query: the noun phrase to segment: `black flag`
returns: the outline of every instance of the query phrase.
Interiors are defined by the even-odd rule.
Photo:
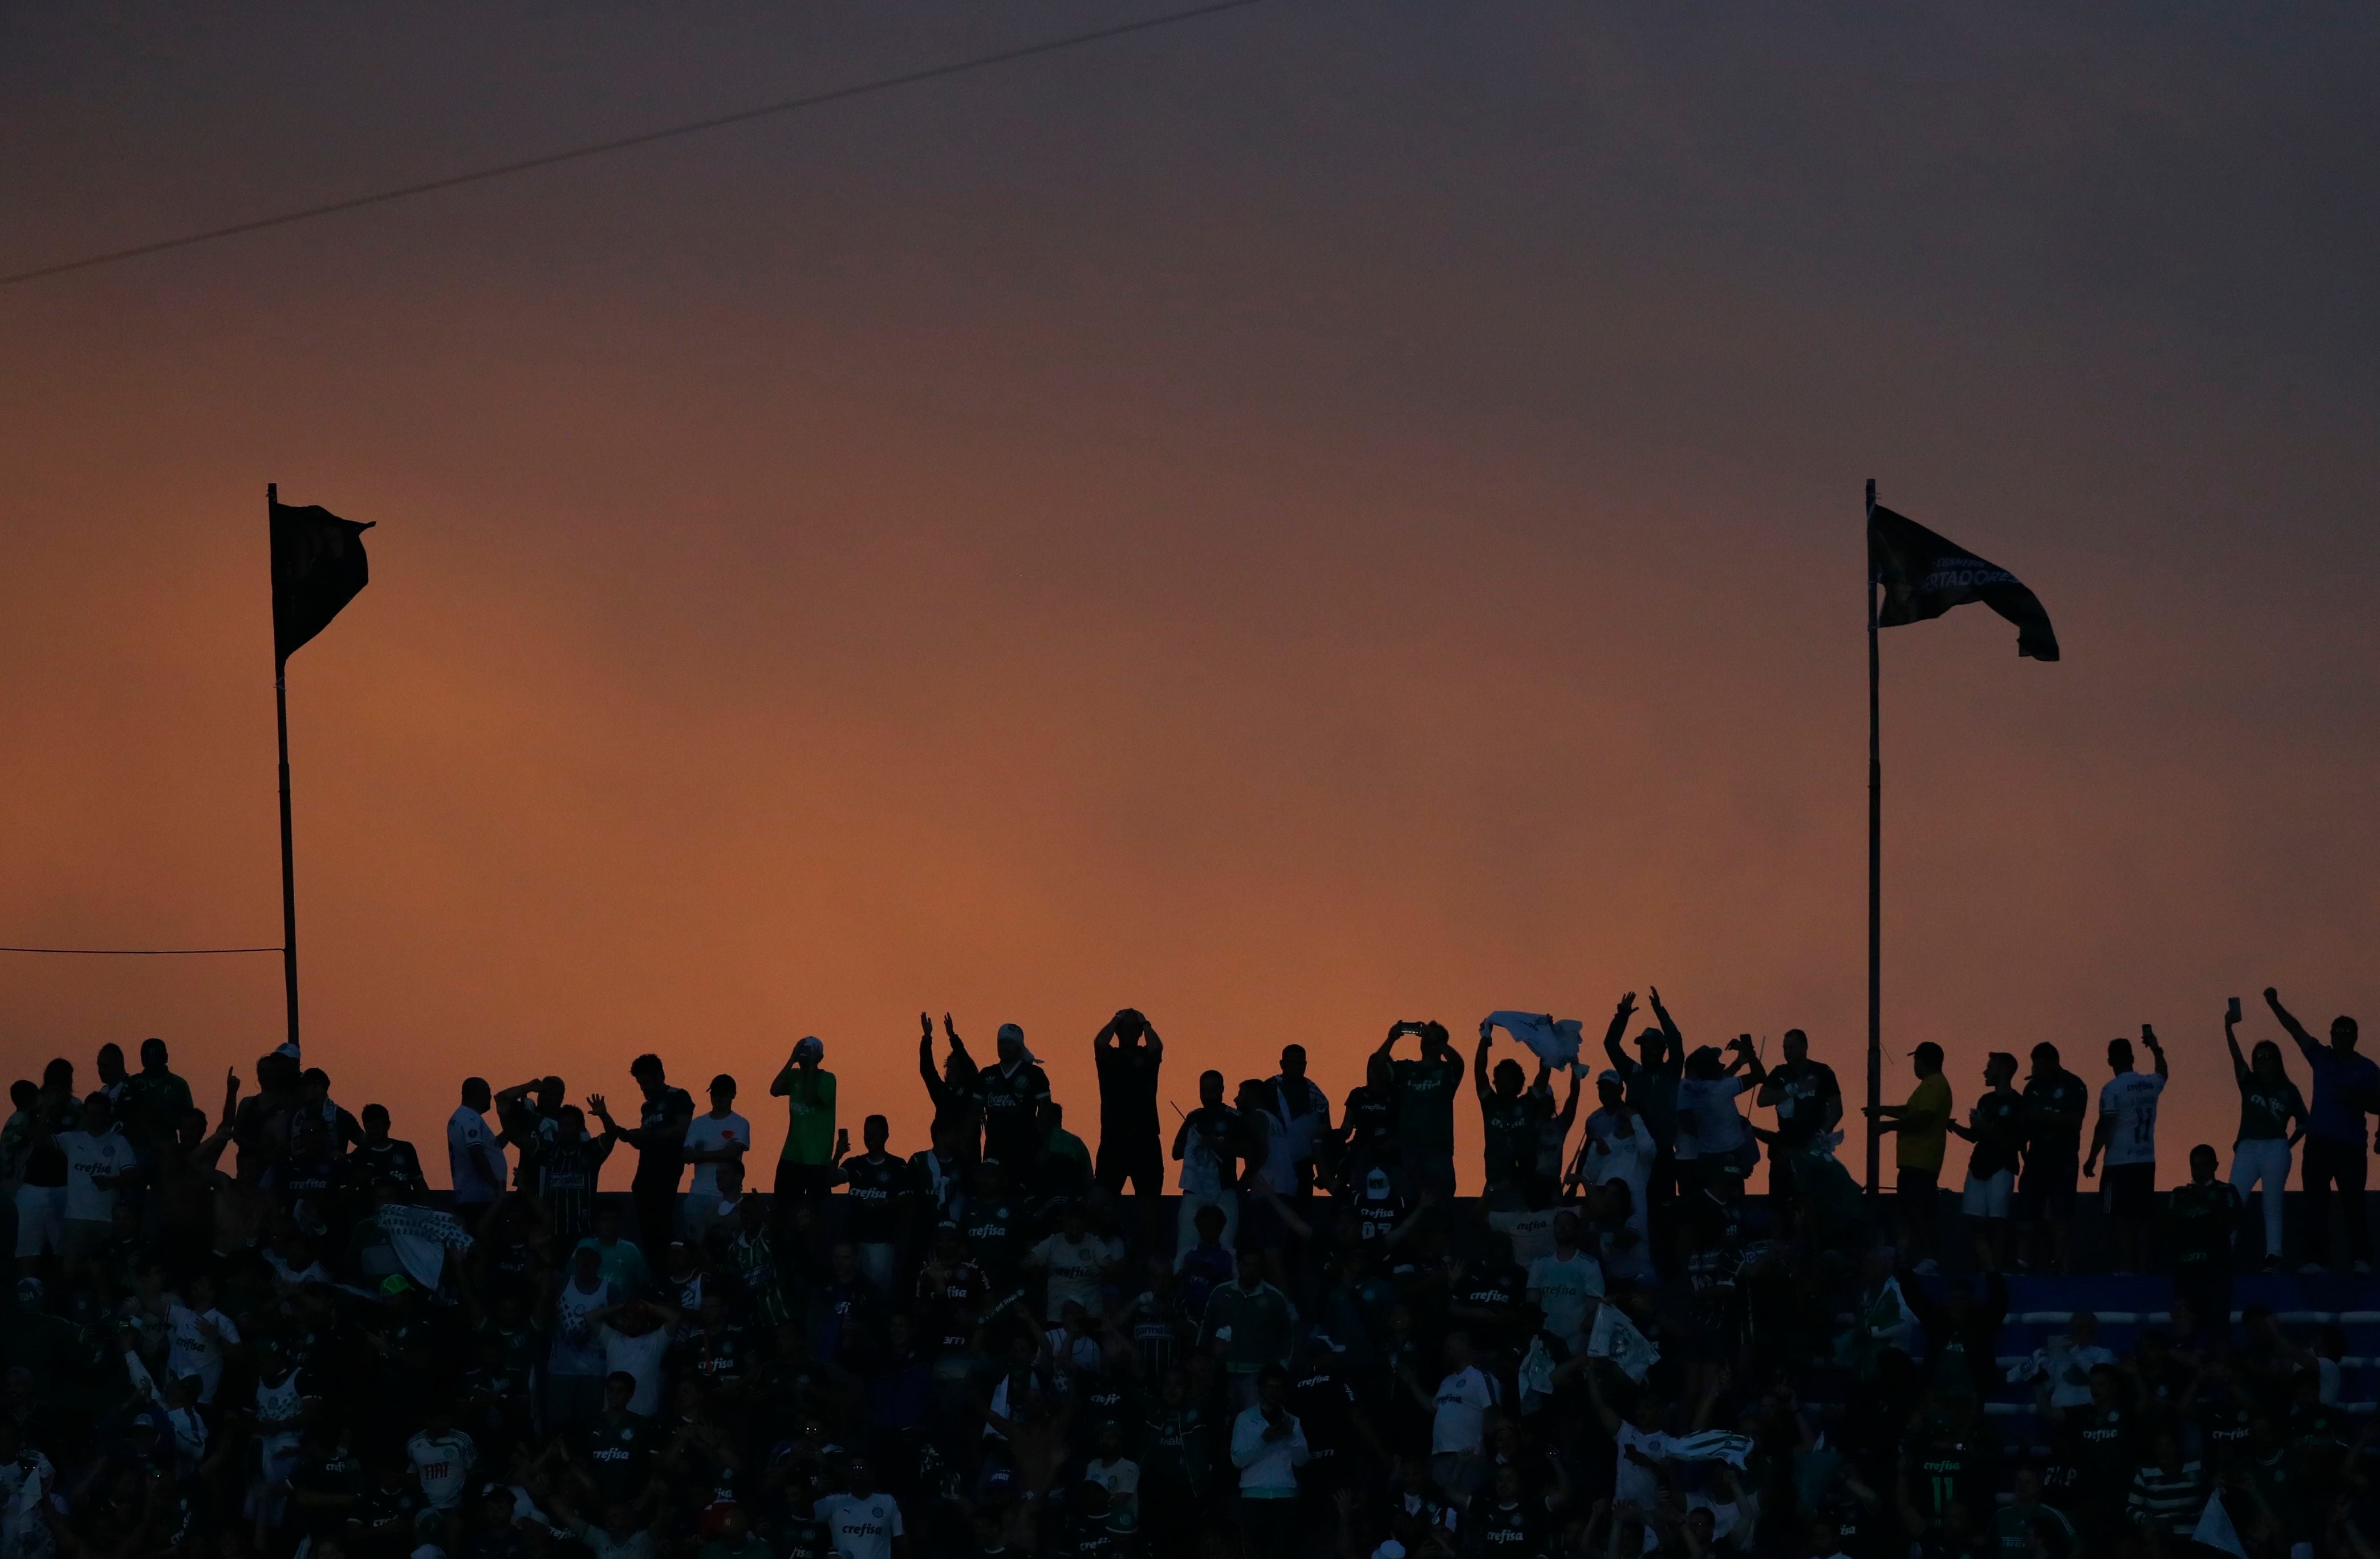
[[[318,506],[288,506],[274,502],[270,512],[271,567],[277,659],[283,661],[321,632],[368,583],[368,562],[360,536],[371,524],[347,521]]]
[[[2048,615],[2034,593],[2007,571],[1970,552],[1894,511],[1874,504],[1868,530],[1871,573],[1883,588],[1877,625],[1895,626],[1933,619],[1957,606],[1980,600],[2018,627],[2018,655],[2046,661],[2058,661],[2060,653]]]

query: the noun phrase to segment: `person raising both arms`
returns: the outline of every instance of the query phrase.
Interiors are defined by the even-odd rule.
[[[2136,1273],[2144,1270],[2150,1226],[2155,1211],[2155,1137],[2158,1101],[2168,1076],[2168,1061],[2150,1025],[2143,1023],[2140,1037],[2155,1060],[2154,1076],[2135,1071],[2132,1043],[2121,1037],[2109,1041],[2107,1057],[2113,1076],[2102,1088],[2093,1142],[2082,1168],[2084,1178],[2092,1177],[2104,1152],[2108,1173],[2102,1183],[2103,1207],[2114,1222],[2117,1272]]]
[[[2288,1074],[2280,1046],[2270,1039],[2255,1043],[2251,1057],[2243,1057],[2236,1037],[2239,1006],[2236,997],[2227,1008],[2223,1029],[2240,1097],[2240,1118],[2229,1181],[2243,1199],[2262,1183],[2266,1270],[2280,1270],[2284,1261],[2284,1198],[2294,1142],[2304,1134],[2307,1119],[2303,1098]]]
[[[1455,1193],[1453,1154],[1453,1101],[1464,1070],[1443,1023],[1400,1021],[1392,1026],[1374,1057],[1390,1059],[1395,1102],[1394,1120],[1402,1189],[1418,1201],[1425,1193],[1449,1199]],[[1409,1033],[1417,1037],[1422,1054],[1416,1060],[1396,1060],[1390,1056],[1397,1040]]]
[[[2304,1130],[2301,1178],[2312,1235],[2308,1266],[2316,1267],[2329,1252],[2328,1211],[2334,1188],[2344,1206],[2350,1260],[2356,1273],[2370,1272],[2371,1237],[2364,1208],[2367,1132],[2363,1116],[2380,1109],[2380,1066],[2357,1053],[2359,1029],[2355,1018],[2341,1014],[2330,1023],[2328,1046],[2318,1045],[2304,1027],[2284,1008],[2274,987],[2265,989],[2266,1004],[2309,1061],[2313,1081],[2313,1095]]]
[[[928,1013],[920,1012],[921,1033],[918,1055],[919,1070],[935,1111],[929,1136],[935,1141],[960,1144],[970,1166],[978,1151],[981,1130],[981,1100],[977,1087],[980,1070],[967,1051],[949,1012],[942,1019],[949,1052],[945,1067],[938,1072],[933,1055],[933,1025]]]
[[[1637,1036],[1638,1057],[1630,1057],[1621,1044],[1634,1009],[1635,993],[1630,990],[1620,999],[1607,1032],[1603,1048],[1623,1082],[1626,1102],[1642,1120],[1656,1147],[1646,1193],[1654,1208],[1664,1210],[1677,1190],[1678,1088],[1682,1078],[1683,1042],[1654,992],[1652,1004],[1660,1026],[1645,1028]]]

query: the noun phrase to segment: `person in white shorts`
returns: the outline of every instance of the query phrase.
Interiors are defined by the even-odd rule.
[[[2015,1177],[2026,1132],[2024,1097],[2013,1084],[2019,1062],[2011,1052],[1990,1052],[1984,1071],[1986,1091],[1971,1108],[1966,1125],[1947,1121],[1948,1130],[1973,1143],[1961,1197],[1961,1210],[1973,1230],[1978,1263],[1987,1271],[2004,1271],[2008,1255],[2009,1226]]]

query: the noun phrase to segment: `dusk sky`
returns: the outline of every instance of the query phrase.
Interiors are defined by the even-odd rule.
[[[2306,1021],[2380,1016],[2380,531],[2378,16],[2347,7],[1358,6],[1297,0],[558,168],[1,290],[0,943],[133,947],[273,944],[280,925],[264,488],[369,522],[373,583],[289,670],[307,1050],[348,1107],[383,1100],[443,1182],[440,1127],[466,1071],[633,1096],[626,1060],[651,1048],[688,1087],[731,1070],[769,1158],[784,1129],[765,1085],[802,1033],[824,1038],[848,1123],[881,1109],[902,1151],[924,1146],[916,1014],[949,1010],[985,1055],[999,1021],[1021,1021],[1079,1132],[1097,1137],[1088,1037],[1123,1003],[1147,1009],[1171,1045],[1161,1095],[1188,1107],[1201,1066],[1257,1076],[1294,1040],[1340,1098],[1390,1021],[1532,1008],[1603,1023],[1621,991],[1659,985],[1692,1042],[1803,1026],[1857,1103],[1864,1040],[1865,652],[1861,488],[2020,574],[2055,619],[2063,662],[2018,660],[2014,628],[1980,607],[1885,634],[1887,1099],[1906,1095],[1912,1045],[1943,1043],[1963,1117],[1985,1051],[2053,1039],[2095,1089],[2105,1040],[2154,1021],[2174,1057],[2159,1176],[2237,1123],[2220,1010],[2275,984]],[[0,8],[1,272],[1154,15],[1093,5],[537,6]],[[0,958],[0,1056],[11,1076],[158,1033],[207,1106],[281,1036],[278,960]]]

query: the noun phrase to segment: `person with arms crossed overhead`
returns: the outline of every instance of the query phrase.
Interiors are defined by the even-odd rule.
[[[1096,1184],[1111,1191],[1120,1191],[1129,1183],[1135,1196],[1154,1200],[1163,1192],[1163,1163],[1157,1100],[1163,1049],[1162,1040],[1144,1014],[1133,1009],[1118,1009],[1094,1038],[1094,1053],[1100,1103],[1100,1132],[1094,1174]]]
[[[1946,1134],[1954,1101],[1943,1070],[1941,1046],[1930,1041],[1920,1044],[1911,1055],[1918,1082],[1906,1104],[1899,1106],[1877,1106],[1874,1113],[1882,1118],[1877,1130],[1896,1133],[1896,1203],[1906,1248],[1918,1275],[1932,1275],[1937,1270],[1939,1173],[1946,1149]]]
[[[1807,1148],[1817,1137],[1836,1129],[1844,1112],[1839,1082],[1831,1067],[1809,1058],[1807,1034],[1794,1027],[1783,1033],[1780,1064],[1770,1072],[1755,1096],[1755,1104],[1775,1108],[1778,1122],[1770,1154],[1770,1202],[1789,1231],[1793,1227],[1798,1199],[1792,1175],[1793,1154]]]
[[[1455,1193],[1453,1154],[1453,1104],[1463,1072],[1463,1061],[1451,1045],[1447,1029],[1442,1023],[1399,1021],[1391,1028],[1375,1056],[1391,1060],[1400,1174],[1404,1190],[1417,1200],[1425,1193],[1449,1199]],[[1415,1060],[1396,1060],[1391,1054],[1398,1039],[1410,1033],[1418,1039],[1422,1055]]]
[[[2093,1142],[2082,1170],[2085,1178],[2093,1175],[2104,1152],[2108,1173],[2102,1183],[2103,1206],[2114,1223],[2117,1272],[2136,1273],[2144,1270],[2149,1229],[2155,1212],[2155,1135],[2158,1101],[2168,1075],[2168,1062],[2150,1025],[2142,1024],[2142,1040],[2155,1059],[2155,1075],[2135,1071],[2132,1043],[2121,1037],[2109,1041],[2107,1057],[2113,1077],[2102,1087]]]
[[[787,1062],[771,1084],[771,1094],[786,1099],[789,1124],[775,1178],[778,1220],[789,1219],[794,1203],[820,1202],[832,1185],[836,1109],[836,1079],[822,1069],[823,1045],[815,1035],[806,1035],[795,1045]]]
[[[2042,1041],[2031,1052],[2032,1069],[2024,1088],[2026,1139],[2017,1201],[2019,1221],[2027,1228],[2029,1264],[2037,1270],[2065,1272],[2070,1264],[2070,1235],[2078,1181],[2082,1126],[2087,1108],[2087,1089],[2080,1078],[2063,1069],[2056,1045]]]
[[[2329,1252],[2328,1213],[2334,1189],[2345,1212],[2349,1260],[2356,1273],[2370,1272],[2371,1237],[2364,1208],[2368,1136],[2363,1116],[2380,1109],[2380,1066],[2357,1053],[2359,1028],[2355,1018],[2342,1014],[2332,1021],[2327,1046],[2318,1045],[2303,1026],[2283,1006],[2275,987],[2264,992],[2268,1007],[2305,1056],[2313,1074],[2313,1094],[2303,1142],[2301,1181],[2311,1230],[2308,1268],[2315,1268]]]
[[[2289,1128],[2294,1120],[2301,1136],[2308,1123],[2304,1101],[2288,1074],[2280,1046],[2268,1039],[2255,1043],[2252,1059],[2241,1057],[2235,1032],[2240,1015],[2239,1000],[2234,997],[2228,1008],[2223,1028],[2240,1098],[2240,1116],[2229,1183],[2244,1197],[2262,1183],[2266,1270],[2280,1270],[2284,1261],[2284,1197],[2290,1166],[2292,1138]]]

